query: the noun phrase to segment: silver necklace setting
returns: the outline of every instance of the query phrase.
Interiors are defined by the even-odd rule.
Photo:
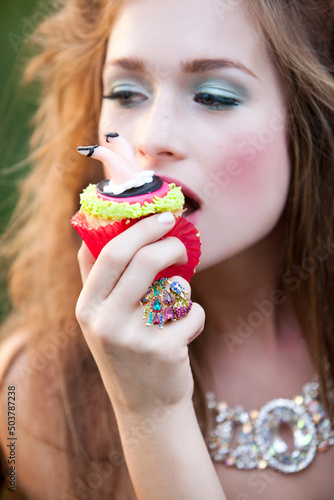
[[[215,420],[215,426],[210,432],[208,445],[210,454],[214,461],[223,463],[227,466],[233,466],[239,469],[263,469],[270,467],[286,474],[301,471],[310,465],[316,456],[317,451],[324,451],[334,444],[334,430],[319,397],[319,381],[315,379],[303,386],[302,391],[292,399],[277,398],[267,403],[258,410],[247,411],[241,405],[231,409],[225,401],[216,401],[215,395],[211,392],[206,393],[207,405]],[[280,435],[281,425],[288,426],[294,439],[294,449],[289,449],[288,445]]]

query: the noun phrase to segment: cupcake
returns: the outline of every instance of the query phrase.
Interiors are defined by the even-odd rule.
[[[94,257],[97,258],[105,244],[143,218],[157,213],[172,212],[177,220],[174,226],[164,237],[174,236],[179,238],[185,245],[189,261],[184,265],[173,265],[160,272],[155,279],[168,278],[174,275],[180,275],[189,282],[199,262],[201,244],[198,232],[194,225],[182,217],[185,199],[181,189],[173,183],[169,184],[163,180],[152,171],[141,171],[131,147],[125,139],[114,133],[106,135],[107,143],[111,137],[113,150],[99,145],[78,148],[79,153],[102,161],[111,179],[101,181],[97,184],[91,184],[84,189],[80,196],[80,209],[71,220],[72,225],[84,241]]]

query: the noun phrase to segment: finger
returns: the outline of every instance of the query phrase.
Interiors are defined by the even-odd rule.
[[[145,321],[147,326],[158,325],[160,329],[165,327],[161,325],[172,325],[171,321],[184,324],[183,319],[191,311],[190,286],[188,282],[179,276],[175,276],[171,278],[162,278],[154,282],[145,293],[140,300],[142,317]],[[194,331],[186,332],[187,340],[195,338],[201,331]],[[153,326],[152,330],[153,336],[155,333],[155,329]],[[180,345],[180,339],[178,339],[178,345]]]
[[[95,259],[84,242],[82,242],[80,249],[78,253],[78,259],[81,276],[81,278],[84,285],[86,281],[95,262]]]
[[[105,298],[112,291],[125,269],[139,249],[162,238],[172,228],[175,223],[175,219],[173,215],[169,213],[164,213],[147,217],[132,226],[109,242],[102,250],[87,279],[84,294],[87,300],[93,297],[97,290],[103,288],[105,291]]]
[[[193,303],[190,312],[184,317],[174,322],[169,322],[164,325],[164,329],[166,329],[166,334],[170,337],[169,342],[176,342],[176,344],[184,346],[190,343],[201,334],[204,328],[205,320],[205,313],[203,308],[197,303]]]
[[[182,277],[176,275],[170,278],[169,279],[170,282],[178,282],[184,289],[189,299],[191,296],[191,288],[189,282]]]
[[[202,333],[205,323],[205,313],[203,308],[197,303],[193,303],[190,312],[182,318],[175,321],[170,320],[163,323],[163,330],[158,330],[157,323],[146,327],[150,332],[151,341],[153,338],[161,345],[162,343],[162,348],[169,352],[180,352],[180,348],[186,347]],[[138,313],[137,319],[138,323],[140,317]]]
[[[103,162],[107,169],[110,177],[115,185],[122,184],[127,181],[132,179],[136,174],[136,170],[130,168],[123,158],[118,155],[111,150],[103,146],[89,146],[85,147],[81,146],[76,149],[81,154],[85,156],[89,156],[93,158],[97,159]]]
[[[126,294],[126,303],[136,308],[140,299],[142,298],[158,273],[163,269],[165,269],[174,264],[181,265],[187,263],[187,252],[183,243],[177,237],[167,237],[167,238],[143,247],[136,253],[116,285],[110,298],[114,301],[117,296],[121,304]],[[190,289],[189,284],[183,279],[179,277],[178,282],[183,284],[184,290],[188,293]]]
[[[109,145],[108,148],[110,149],[124,160],[126,164],[131,165],[133,172],[134,177],[140,169],[133,150],[129,143],[122,137],[118,135],[116,136],[113,134],[105,134],[106,141]]]

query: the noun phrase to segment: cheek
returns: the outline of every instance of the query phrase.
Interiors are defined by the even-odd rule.
[[[257,151],[256,157],[248,158],[243,155],[238,156],[234,162],[239,166],[234,171],[235,175],[231,175],[230,180],[230,191],[231,195],[238,195],[240,199],[257,201],[258,204],[278,198],[285,197],[290,178],[290,169],[288,155],[283,148],[277,148],[275,144],[267,145],[261,150]]]
[[[206,215],[198,226],[201,236],[203,247],[203,268],[231,257],[256,243],[266,236],[276,225],[285,207],[289,187],[290,175],[290,166],[286,138],[282,135],[274,137],[269,144],[258,144],[256,149],[248,152],[235,148],[234,152],[230,150],[227,156],[221,153],[220,161],[203,182],[203,191],[206,207]]]
[[[289,187],[290,171],[287,143],[284,133],[273,136],[266,144],[259,142],[247,142],[247,151],[245,144],[242,140],[233,144],[240,144],[232,150],[231,145],[228,152],[224,147],[225,155],[221,150],[220,159],[203,184],[203,191],[206,203],[210,213],[210,220],[215,228],[220,227],[223,235],[232,245],[230,250],[238,251],[261,239],[275,227],[285,206]]]
[[[262,205],[262,210],[266,205],[266,201],[269,205],[280,201],[284,201],[287,194],[290,178],[290,170],[287,141],[285,132],[264,134],[239,136],[229,142],[232,146],[221,148],[217,156],[219,160],[209,174],[211,183],[210,187],[213,194],[213,185],[217,186],[215,192],[219,191],[222,199],[228,199],[230,203],[239,205],[248,204],[253,201],[257,205]]]

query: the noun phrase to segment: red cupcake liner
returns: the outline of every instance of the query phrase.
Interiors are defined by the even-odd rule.
[[[184,218],[178,217],[174,226],[162,239],[172,236],[179,238],[186,248],[188,259],[187,263],[183,265],[172,265],[158,273],[154,280],[162,278],[162,277],[169,278],[175,275],[181,276],[189,282],[194,273],[199,261],[201,250],[201,243],[197,229],[194,225]],[[124,219],[105,226],[99,226],[96,230],[90,227],[85,215],[82,211],[78,211],[71,219],[71,224],[81,237],[96,260],[102,249],[108,242],[143,218],[133,219]]]
[[[201,252],[201,243],[198,231],[195,226],[186,219],[181,217],[178,217],[173,228],[161,239],[171,236],[179,238],[186,248],[188,260],[186,264],[182,265],[172,265],[160,272],[155,278],[155,280],[165,277],[168,278],[175,275],[180,276],[190,282],[191,278],[194,274],[200,258]]]

